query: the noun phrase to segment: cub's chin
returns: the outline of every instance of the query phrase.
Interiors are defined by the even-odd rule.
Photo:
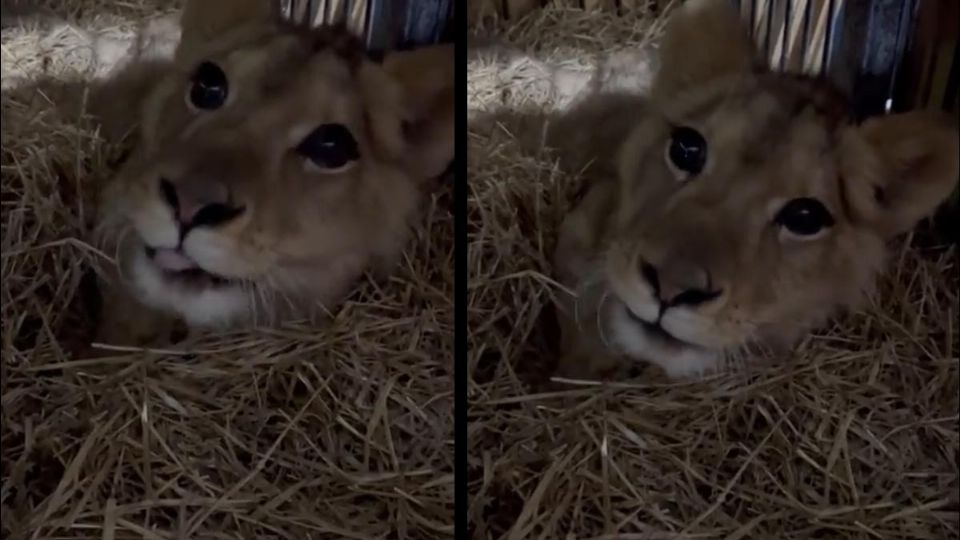
[[[605,304],[602,315],[605,322],[606,334],[605,339],[615,348],[629,358],[640,361],[645,361],[658,366],[664,370],[669,377],[676,379],[702,376],[718,370],[723,365],[724,351],[684,341],[670,334],[657,323],[649,322],[637,316],[620,299],[610,298]]]
[[[205,328],[221,328],[249,321],[254,307],[251,303],[251,298],[241,282],[226,279],[205,271],[198,267],[179,267],[168,264],[158,255],[158,251],[141,243],[128,247],[122,264],[126,279],[137,299],[147,306],[181,317],[189,326]]]

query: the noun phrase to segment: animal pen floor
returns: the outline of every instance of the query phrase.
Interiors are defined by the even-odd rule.
[[[555,292],[549,260],[556,229],[576,186],[537,145],[539,113],[560,108],[594,86],[643,88],[649,81],[650,65],[645,45],[656,38],[658,22],[547,7],[521,20],[478,33],[469,66],[469,319],[472,330],[469,337],[469,459],[472,525],[474,538],[587,538],[926,539],[956,538],[960,532],[958,399],[957,249],[911,238],[891,252],[891,268],[866,307],[805,340],[795,353],[772,366],[700,383],[669,385],[632,382],[600,387],[586,383],[565,392],[543,386],[549,367],[549,316],[540,317]],[[630,69],[629,76],[616,73],[617,67]]]
[[[363,284],[326,328],[292,325],[276,331],[241,332],[203,338],[179,351],[98,350],[82,353],[92,322],[89,268],[106,260],[87,243],[95,186],[110,176],[123,149],[104,141],[93,122],[81,114],[86,83],[105,74],[125,57],[138,32],[148,37],[143,46],[169,52],[171,26],[156,18],[174,7],[171,2],[136,3],[76,0],[45,3],[71,24],[45,19],[8,27],[5,19],[2,42],[2,397],[2,537],[9,538],[199,539],[308,538],[451,538],[453,527],[453,427],[452,338],[453,242],[448,187],[433,200],[423,227],[395,275],[387,282]]]

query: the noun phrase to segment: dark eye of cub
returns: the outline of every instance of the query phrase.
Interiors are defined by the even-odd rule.
[[[693,175],[698,174],[702,171],[707,159],[707,143],[703,136],[697,131],[689,127],[678,127],[672,131],[669,149],[669,157],[675,168]]]
[[[191,103],[200,110],[213,110],[222,106],[227,99],[229,87],[226,75],[220,67],[211,62],[203,62],[196,69],[191,78],[191,87],[189,97]]]
[[[780,209],[775,218],[776,223],[798,236],[810,236],[815,235],[824,229],[834,225],[834,218],[821,202],[812,198],[798,198],[789,201]]]
[[[340,124],[325,124],[317,128],[301,141],[295,150],[298,154],[309,159],[317,166],[324,169],[337,169],[359,158],[357,143],[348,129]]]

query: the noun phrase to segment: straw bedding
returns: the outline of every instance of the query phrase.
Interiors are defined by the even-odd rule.
[[[550,280],[549,256],[559,223],[578,181],[562,173],[548,154],[522,138],[537,137],[539,113],[568,104],[599,72],[591,67],[634,59],[637,89],[650,81],[646,42],[656,39],[658,22],[548,8],[520,21],[480,31],[469,66],[470,279],[469,284],[469,437],[470,518],[473,538],[578,538],[937,539],[956,538],[960,531],[958,456],[960,449],[956,250],[929,234],[916,234],[893,248],[889,271],[867,306],[805,340],[790,356],[742,373],[700,382],[673,385],[640,379],[602,386],[584,382],[561,390],[547,384],[556,332],[550,321],[550,299],[558,290]]]
[[[448,538],[452,536],[453,496],[452,334],[453,240],[447,188],[432,199],[417,237],[394,276],[383,282],[366,281],[327,326],[291,325],[279,329],[205,336],[169,351],[88,349],[98,298],[92,269],[110,262],[87,243],[96,186],[111,176],[126,146],[106,139],[92,119],[82,114],[88,81],[105,76],[141,44],[158,56],[168,54],[177,29],[161,16],[175,7],[171,2],[136,3],[75,0],[47,3],[70,25],[46,17],[25,19],[10,26],[4,3],[2,125],[2,486],[0,493],[3,538],[206,539],[303,538]]]

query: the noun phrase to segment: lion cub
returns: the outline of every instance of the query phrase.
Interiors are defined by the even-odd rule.
[[[454,157],[454,60],[452,47],[440,46],[390,54],[381,62],[373,61],[357,39],[336,28],[309,29],[282,21],[264,0],[225,1],[197,0],[186,4],[182,22],[182,38],[169,73],[152,89],[142,109],[138,148],[103,194],[104,229],[117,245],[120,274],[127,287],[115,291],[115,300],[129,297],[150,309],[149,316],[132,315],[129,305],[108,305],[106,339],[127,340],[158,328],[152,314],[182,318],[189,326],[218,326],[273,321],[280,317],[320,314],[336,305],[365,271],[387,272],[404,248],[427,181],[442,174]]]
[[[841,308],[854,304],[873,283],[883,263],[885,240],[909,229],[950,195],[958,180],[958,130],[946,118],[923,112],[890,115],[856,124],[846,116],[847,105],[824,81],[759,69],[737,15],[726,0],[689,0],[668,21],[661,47],[661,67],[648,98],[609,96],[584,103],[556,124],[549,138],[577,171],[587,165],[587,190],[562,224],[554,261],[559,280],[579,294],[561,303],[562,353],[558,374],[569,377],[609,376],[628,359],[656,364],[671,378],[700,375],[721,368],[726,359],[739,357],[755,346],[774,348],[788,346]]]

